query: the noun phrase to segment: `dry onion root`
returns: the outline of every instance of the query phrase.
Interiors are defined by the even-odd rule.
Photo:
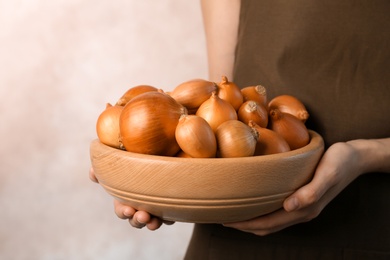
[[[247,124],[251,121],[253,121],[257,124],[262,127],[267,127],[268,123],[268,112],[266,108],[255,101],[249,100],[242,104],[237,113],[238,115],[238,119],[246,124]]]
[[[107,145],[132,152],[156,155],[198,158],[221,157],[239,157],[279,153],[300,148],[308,144],[310,140],[309,132],[304,124],[309,115],[303,103],[295,97],[288,95],[279,95],[267,103],[267,90],[261,85],[246,87],[240,90],[238,86],[223,76],[221,82],[217,84],[213,82],[201,79],[190,80],[179,85],[169,94],[150,85],[139,85],[131,88],[123,94],[114,107],[108,103],[106,108],[99,116],[96,126],[98,137],[101,142]]]
[[[300,100],[293,96],[289,95],[279,95],[281,96],[277,96],[270,101],[268,105],[269,109],[269,110],[276,109],[280,110],[281,112],[288,113],[293,115],[305,123],[308,118],[309,118],[309,114],[306,108],[302,102]]]
[[[268,103],[267,105],[268,100],[267,97],[267,92],[265,87],[261,85],[257,85],[255,86],[249,86],[242,89],[241,90],[244,100],[244,102],[250,100],[257,102],[259,104],[265,106],[263,107],[267,107]]]
[[[286,141],[281,135],[267,128],[262,127],[258,125],[254,122],[250,121],[248,125],[253,128],[258,132],[259,136],[256,146],[255,152],[254,155],[256,156],[261,155],[265,155],[281,153],[286,152],[291,150],[288,143]]]
[[[222,76],[222,80],[221,81],[218,85],[218,96],[222,99],[230,103],[236,111],[237,111],[242,104],[243,102],[243,96],[239,87],[233,82],[229,81],[227,77],[226,76]]]

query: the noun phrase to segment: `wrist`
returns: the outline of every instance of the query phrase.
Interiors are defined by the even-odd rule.
[[[354,151],[358,159],[357,160],[358,167],[360,174],[372,172],[390,172],[390,138],[385,139],[360,139],[348,141],[347,143]]]

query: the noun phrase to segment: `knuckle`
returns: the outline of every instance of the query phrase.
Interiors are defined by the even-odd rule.
[[[319,196],[317,192],[313,189],[308,189],[308,191],[307,189],[303,195],[303,198],[306,204],[313,204],[319,200]]]

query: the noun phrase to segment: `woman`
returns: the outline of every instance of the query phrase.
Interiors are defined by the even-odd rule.
[[[280,94],[290,94],[299,98],[307,107],[311,116],[307,124],[308,128],[315,130],[325,138],[326,151],[317,168],[312,181],[292,194],[284,203],[284,208],[273,213],[243,222],[206,225],[197,223],[185,258],[190,259],[316,259],[320,258],[331,259],[390,259],[390,204],[390,118],[388,102],[390,98],[390,56],[389,19],[390,3],[385,0],[358,3],[352,0],[334,1],[321,1],[303,0],[297,1],[203,0],[202,4],[207,42],[210,80],[219,82],[221,75],[226,75],[241,87],[257,84],[265,85],[270,98]],[[121,218],[128,218],[131,225],[138,228],[146,226],[152,230],[159,228],[162,221],[147,214],[115,202],[115,212]]]

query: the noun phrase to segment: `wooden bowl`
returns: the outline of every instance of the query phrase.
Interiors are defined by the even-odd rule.
[[[297,189],[310,181],[317,164],[324,151],[324,145],[322,137],[314,131],[309,130],[311,138],[309,145],[299,149],[283,153],[271,155],[235,158],[211,158],[207,159],[193,158],[180,158],[148,155],[133,153],[109,147],[95,140],[91,143],[90,150],[92,165],[101,186],[110,194],[122,202],[139,210],[144,210],[163,219],[173,221],[199,223],[222,223],[245,220],[269,213],[281,208],[285,198]]]

